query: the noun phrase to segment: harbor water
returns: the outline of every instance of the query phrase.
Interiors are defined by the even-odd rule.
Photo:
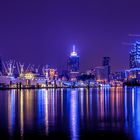
[[[126,139],[132,139],[136,140],[140,139],[140,87],[103,87],[101,88],[85,89],[81,88],[77,89],[48,89],[30,90],[32,89],[24,90],[10,90],[0,91],[0,138],[3,137],[6,139],[29,139],[33,138],[48,139],[66,139],[75,140],[92,138],[95,139],[112,139],[116,138],[117,139],[121,138]]]

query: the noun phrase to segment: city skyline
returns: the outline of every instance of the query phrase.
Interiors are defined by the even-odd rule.
[[[131,49],[128,53],[129,58],[128,59],[127,61],[128,65],[126,69],[119,68],[117,69],[113,69],[112,71],[112,64],[111,66],[112,62],[111,64],[110,62],[113,60],[108,56],[103,56],[99,59],[101,59],[97,66],[92,67],[88,68],[85,69],[85,71],[87,70],[96,68],[96,67],[104,65],[103,59],[105,58],[110,59],[109,61],[110,69],[109,67],[110,70],[108,71],[113,72],[121,70],[126,70],[130,68],[132,68],[130,62],[131,64],[131,55],[133,48],[134,47],[138,44],[140,44],[140,42],[138,41],[135,42],[127,43],[124,45],[130,45]],[[31,65],[37,68],[38,66],[38,68],[41,67],[39,66],[44,67],[45,65],[51,68],[52,67],[54,67],[54,68],[59,70],[60,71],[67,70],[68,68],[68,63],[67,65],[68,61],[67,63],[68,60],[64,60],[66,61],[64,65],[66,65],[61,69],[59,69],[55,66],[52,65],[54,64],[45,64],[45,63],[41,65],[40,64],[39,62],[39,64],[35,64],[28,62],[17,60],[13,58],[3,59],[5,57],[0,56],[0,60],[2,61],[6,61],[7,62],[11,60],[14,61],[18,61],[16,62],[21,63],[27,65]],[[77,53],[77,49],[75,45],[75,43],[72,47],[71,52],[69,52],[69,56],[68,54],[66,59],[68,59],[70,57],[79,57],[78,63],[79,67],[78,65],[79,72],[85,72],[81,70],[80,67],[80,57],[78,51]],[[139,55],[138,53],[137,55]]]
[[[137,1],[111,1],[112,0],[102,1],[89,0],[83,1],[76,1],[72,0],[67,2],[63,0],[59,1],[41,1],[41,2],[37,0],[33,2],[24,0],[24,2],[18,2],[14,1],[10,2],[1,2],[0,7],[0,16],[1,20],[0,27],[0,54],[4,59],[13,58],[27,63],[28,62],[39,65],[49,64],[53,67],[56,67],[61,70],[65,67],[66,61],[68,56],[72,49],[74,43],[80,56],[80,70],[82,71],[101,65],[102,57],[107,56],[111,57],[111,66],[113,71],[119,69],[125,69],[129,68],[129,53],[131,46],[127,46],[123,45],[123,42],[131,42],[137,40],[139,40],[140,36],[130,37],[129,34],[140,34],[139,24],[140,26],[140,21],[138,17],[140,16],[139,2]]]

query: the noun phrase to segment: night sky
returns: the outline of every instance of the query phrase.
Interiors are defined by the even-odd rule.
[[[131,48],[129,45],[123,45],[123,42],[132,42],[139,38],[129,37],[128,34],[140,34],[140,0],[130,0],[31,0],[16,0],[18,1],[12,0],[0,0],[0,54],[4,60],[11,58],[13,58],[22,62],[31,63],[38,65],[49,64],[50,66],[59,68],[61,70],[65,68],[67,59],[72,49],[74,43],[80,56],[80,65],[81,71],[88,69],[93,68],[102,64],[101,61],[103,56],[111,56],[111,65],[113,70],[119,70],[128,68],[128,62],[129,52]]]

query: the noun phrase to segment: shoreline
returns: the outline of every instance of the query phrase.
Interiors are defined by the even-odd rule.
[[[17,90],[21,90],[32,89],[77,89],[81,88],[85,89],[89,89],[93,88],[92,89],[97,88],[101,89],[99,88],[107,88],[104,86],[86,86],[88,87],[82,86],[79,87],[75,86],[71,86],[69,87],[28,87],[14,88],[10,87],[4,88],[0,88],[0,92],[2,90],[15,90],[13,89]],[[116,86],[111,86],[109,87],[108,88],[114,87],[118,87]],[[120,87],[124,87],[122,86],[117,86]]]
[[[14,88],[10,87],[12,88],[9,87],[7,88],[0,88],[0,90],[11,90],[15,89],[19,90],[26,89],[64,89],[68,88],[72,89],[81,88],[98,88],[96,87],[28,87],[18,88]]]
[[[114,86],[110,85],[109,87],[108,86],[66,86],[68,87],[64,86],[60,87],[59,86],[53,87],[55,86],[50,87],[52,86],[48,87],[31,87],[33,86],[29,87],[0,87],[0,91],[3,90],[19,90],[34,89],[77,89],[81,88],[85,89],[96,88],[100,88],[98,89],[103,88],[104,88],[108,87],[108,88],[114,87],[125,87],[123,86],[132,87],[140,87],[140,85],[134,84],[136,85],[132,84],[129,85],[128,83],[128,85],[126,84],[125,84],[121,86],[116,86],[118,85]]]

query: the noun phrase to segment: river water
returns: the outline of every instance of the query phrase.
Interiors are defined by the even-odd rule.
[[[112,139],[116,138],[117,139],[121,138],[126,139],[132,139],[136,140],[140,139],[140,87],[114,87],[110,88],[106,87],[107,88],[83,89],[50,89],[28,90],[14,90],[0,91],[0,137],[7,139],[29,139],[33,138],[48,139],[72,139],[70,140],[88,139],[92,138],[97,139]]]

